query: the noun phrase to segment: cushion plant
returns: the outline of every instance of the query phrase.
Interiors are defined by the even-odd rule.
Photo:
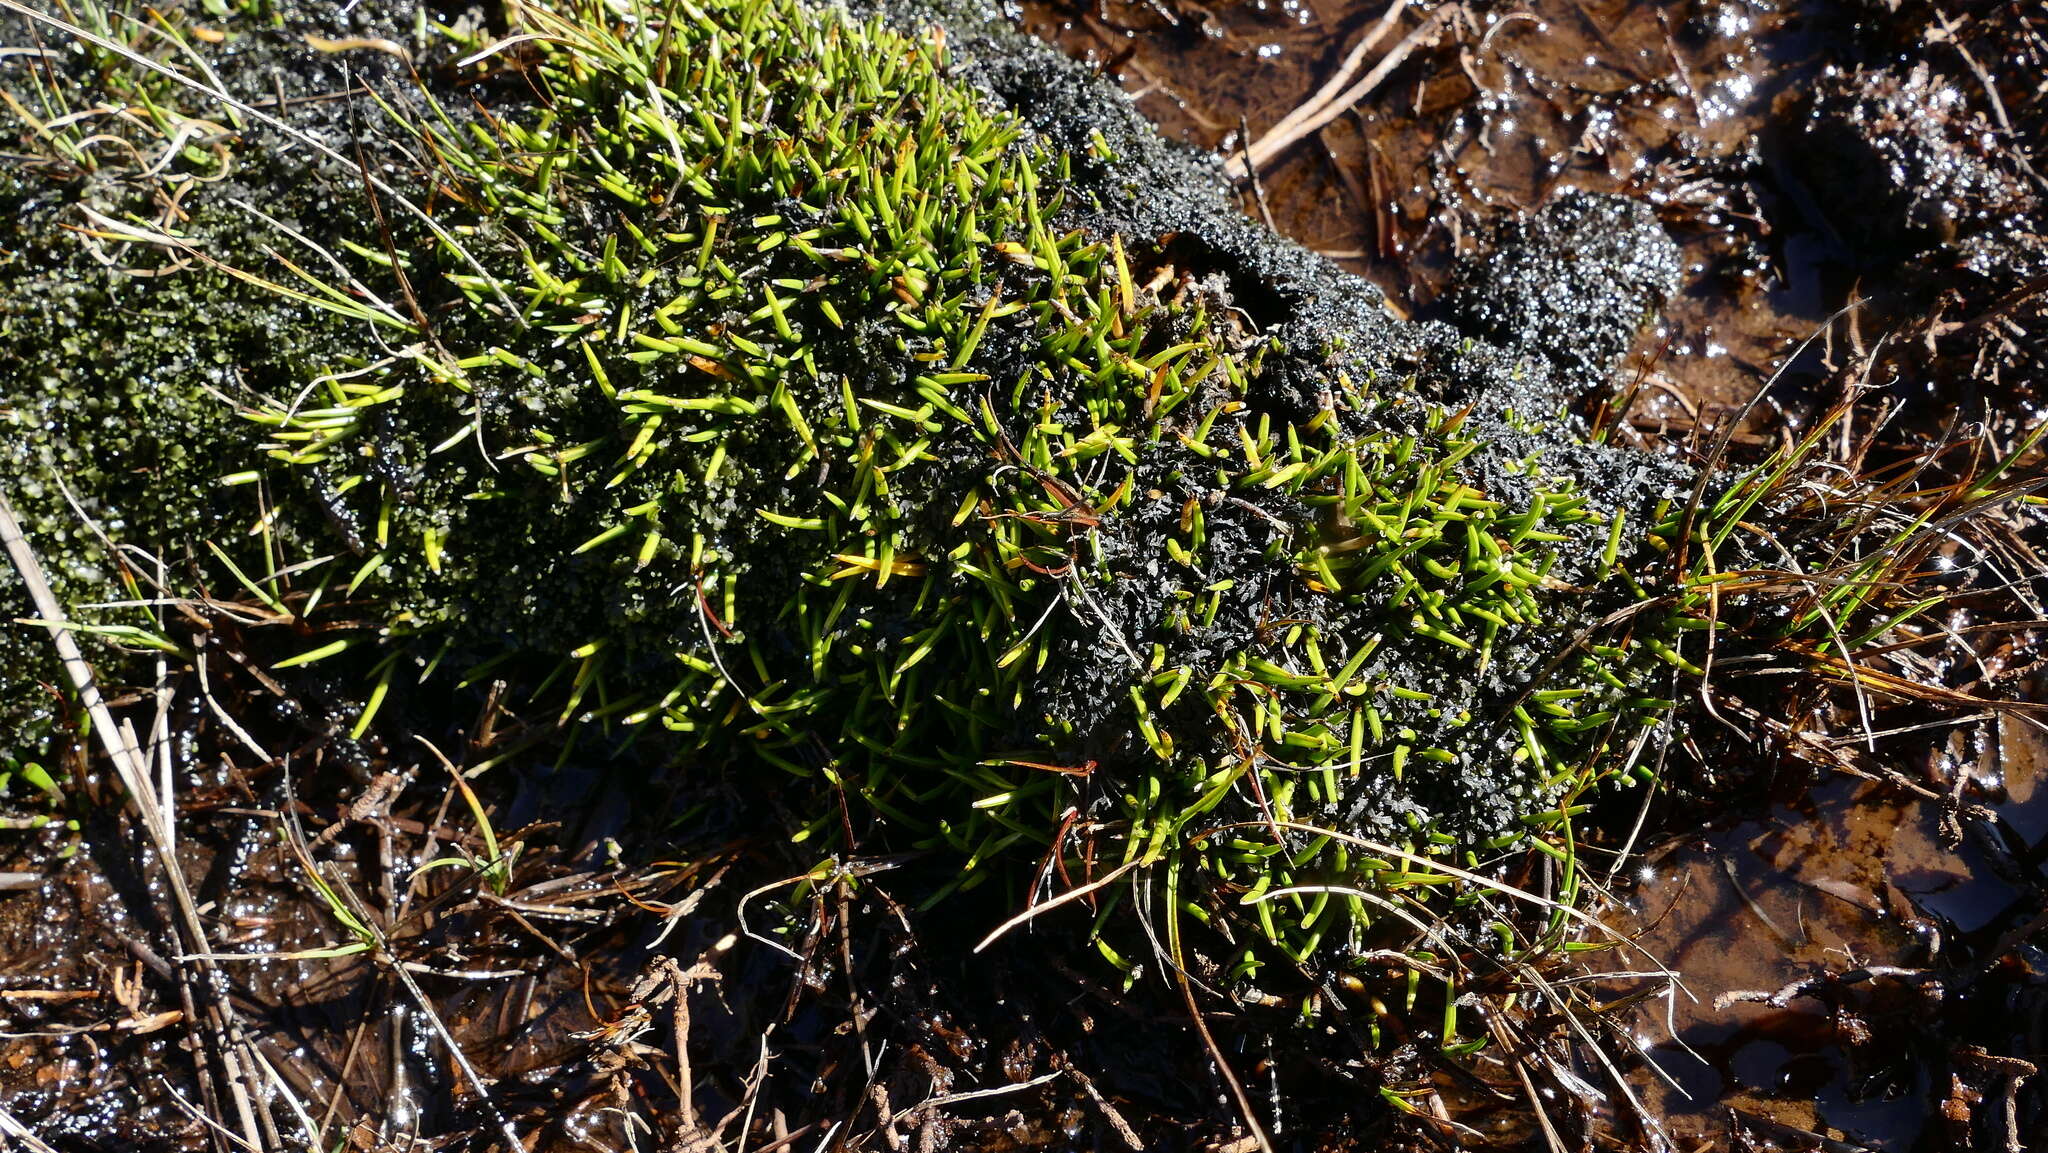
[[[1591,788],[1638,776],[1691,620],[1655,591],[1662,556],[1697,529],[1676,470],[1575,440],[1541,376],[1441,329],[1387,319],[1371,290],[1233,219],[1195,164],[1132,128],[1127,109],[1072,114],[1074,80],[1049,63],[1048,107],[1001,102],[1020,64],[956,57],[937,26],[779,0],[515,4],[507,28],[430,26],[304,48],[285,19],[99,15],[69,39],[62,65],[93,86],[96,113],[77,117],[34,68],[8,71],[10,126],[41,159],[6,171],[5,395],[15,498],[76,603],[122,600],[157,575],[81,530],[63,489],[111,536],[262,607],[300,638],[275,666],[348,671],[350,737],[369,736],[409,684],[506,677],[572,730],[620,737],[662,729],[664,755],[784,777],[803,799],[796,837],[819,853],[922,850],[958,861],[953,887],[974,887],[1002,860],[1056,862],[1075,882],[1125,864],[1160,865],[1176,913],[1238,909],[1254,929],[1241,958],[1359,948],[1378,911],[1523,844],[1568,857],[1571,822]],[[365,62],[377,99],[285,115],[263,60],[294,60],[294,82],[315,91],[344,55]],[[82,615],[110,639],[190,655],[186,643],[120,609]]]

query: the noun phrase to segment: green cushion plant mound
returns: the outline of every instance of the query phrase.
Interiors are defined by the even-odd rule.
[[[1536,435],[1425,403],[1386,364],[1333,357],[1312,407],[1274,403],[1260,384],[1269,358],[1295,355],[1177,258],[1171,238],[1078,228],[1074,163],[953,74],[943,40],[787,0],[636,6],[567,0],[521,7],[506,41],[462,33],[460,75],[490,94],[472,110],[393,103],[361,166],[390,176],[333,241],[277,229],[269,252],[196,256],[234,299],[329,313],[326,361],[244,407],[242,422],[196,422],[191,457],[214,462],[228,501],[265,491],[264,527],[327,557],[292,574],[305,644],[280,665],[366,669],[357,736],[414,680],[513,676],[566,723],[671,733],[678,756],[781,773],[806,791],[799,837],[824,852],[930,850],[959,860],[958,888],[981,884],[999,859],[1056,862],[1077,880],[1129,862],[1162,864],[1175,913],[1243,908],[1260,936],[1300,959],[1321,946],[1358,947],[1383,901],[1452,882],[1431,860],[1466,866],[1525,842],[1565,856],[1581,795],[1620,774],[1669,704],[1641,686],[1676,666],[1674,611],[1638,612],[1574,645],[1573,634],[1618,606],[1646,603],[1636,553],[1679,532],[1679,519],[1589,499]],[[179,252],[204,247],[173,220],[130,217],[100,231]],[[236,577],[261,597],[277,576],[244,564]],[[1370,853],[1344,834],[1394,843],[1401,854]],[[1099,136],[1087,164],[1117,163]]]

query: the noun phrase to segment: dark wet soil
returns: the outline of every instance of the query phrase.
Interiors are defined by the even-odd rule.
[[[179,745],[207,755],[172,774],[180,841],[176,862],[195,899],[225,998],[192,1000],[175,976],[180,949],[165,872],[104,778],[81,772],[80,791],[109,794],[81,827],[9,836],[0,915],[0,1104],[58,1149],[184,1149],[210,1145],[199,1111],[218,1117],[228,1080],[196,1074],[192,1053],[217,1051],[223,1028],[277,1078],[278,1097],[306,1110],[327,1148],[404,1148],[410,1140],[490,1128],[492,1108],[561,1148],[576,1148],[594,1124],[580,1102],[609,1095],[580,1034],[623,1005],[637,971],[635,900],[655,899],[671,881],[659,870],[623,871],[606,848],[650,831],[621,785],[631,778],[577,767],[516,767],[477,787],[505,872],[482,869],[491,845],[450,772],[435,760],[378,758],[376,776],[353,771],[317,738],[291,759],[251,765],[247,750],[222,748],[220,726],[189,714]],[[488,1106],[465,1084],[438,1030],[444,1027],[492,1088]],[[252,720],[247,726],[263,742],[292,736]],[[245,719],[280,711],[239,700]],[[516,722],[500,721],[502,740],[517,740]],[[491,755],[478,743],[464,762]]]
[[[962,947],[990,931],[988,912],[957,901],[927,913],[892,895],[933,891],[944,878],[911,858],[851,861],[842,875],[808,874],[816,858],[741,818],[730,785],[698,767],[577,748],[494,695],[469,725],[407,732],[413,742],[350,741],[320,715],[320,685],[215,674],[209,689],[223,709],[175,708],[177,868],[194,896],[221,995],[183,983],[175,892],[95,755],[81,745],[67,810],[98,815],[7,834],[0,880],[0,1114],[59,1151],[241,1149],[207,1118],[236,1118],[234,1079],[217,1059],[225,1051],[245,1059],[273,1116],[255,1121],[262,1148],[295,1148],[300,1117],[324,1150],[506,1149],[508,1128],[523,1150],[886,1148],[891,1150],[1212,1148],[1241,1136],[1179,996],[1153,983],[1128,991],[1021,930],[976,955]],[[1322,1114],[1302,1135],[1327,1148],[1385,1133],[1385,1112],[1369,1099]],[[1349,1076],[1280,1049],[1269,1037],[1246,1065],[1333,1093]],[[1079,903],[1044,920],[1066,940],[1088,923]],[[453,715],[446,700],[415,702],[420,716]],[[200,702],[195,684],[171,683],[173,701]],[[1292,1012],[1283,1005],[1263,1028],[1285,1030]]]

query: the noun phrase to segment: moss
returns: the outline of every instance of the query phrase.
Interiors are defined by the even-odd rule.
[[[1502,347],[1545,361],[1579,393],[1592,393],[1612,383],[1609,378],[1647,320],[1655,316],[1680,285],[1681,253],[1645,203],[1618,197],[1572,192],[1551,199],[1538,211],[1503,228],[1486,255],[1466,258],[1446,302],[1470,330]]]
[[[234,290],[227,278],[198,272],[145,279],[113,273],[65,227],[78,219],[60,210],[93,197],[89,176],[51,186],[32,174],[0,176],[0,213],[17,222],[0,247],[0,425],[0,472],[13,479],[8,492],[55,585],[80,621],[150,627],[155,614],[92,608],[99,603],[161,597],[163,578],[187,592],[193,564],[211,540],[237,547],[250,526],[246,503],[217,499],[223,467],[262,460],[230,398],[298,379],[335,351],[336,327],[314,312]],[[47,686],[61,682],[48,640],[35,629],[0,630],[0,765],[35,753],[47,741],[60,701]],[[11,568],[0,571],[0,613],[10,620],[36,616]],[[193,222],[225,247],[243,226],[204,209]],[[109,553],[99,533],[129,548],[123,556]],[[93,654],[104,663],[115,655],[102,645]]]
[[[12,99],[0,112],[13,158],[0,171],[0,476],[19,479],[7,492],[71,616],[94,626],[141,631],[121,638],[122,649],[160,636],[168,610],[94,606],[236,589],[206,546],[226,547],[259,573],[281,566],[279,556],[334,544],[312,493],[294,490],[267,520],[258,549],[245,548],[258,514],[250,493],[223,491],[221,477],[264,461],[241,410],[262,394],[289,392],[362,343],[359,333],[329,312],[249,286],[221,268],[265,268],[288,239],[272,232],[257,209],[319,241],[357,232],[366,209],[358,190],[306,156],[254,147],[248,117],[214,105],[102,44],[35,31],[10,14],[6,26],[51,50],[46,60],[20,54],[0,65],[0,85]],[[306,21],[274,25],[269,11],[208,5],[118,11],[90,4],[76,10],[85,30],[168,67],[208,72],[247,98],[283,96],[295,122],[328,131],[355,114],[324,96],[347,86],[341,61],[305,46]],[[7,628],[0,641],[0,770],[45,751],[62,706],[51,647],[37,629]],[[107,223],[167,224],[216,263],[108,234]],[[11,569],[0,567],[0,614],[9,620],[35,615]],[[112,675],[134,672],[105,636],[86,639],[90,653]],[[353,78],[388,85],[390,60],[350,61]],[[403,37],[395,27],[361,30]]]
[[[682,756],[764,770],[806,790],[798,838],[826,849],[933,849],[960,861],[957,887],[979,885],[1002,859],[1166,863],[1174,911],[1244,916],[1291,955],[1362,942],[1372,906],[1329,887],[1421,895],[1450,879],[1418,861],[1463,863],[1530,840],[1567,853],[1575,807],[1669,707],[1643,684],[1676,663],[1676,615],[1644,611],[1574,647],[1563,638],[1644,594],[1637,552],[1653,522],[1630,489],[1584,493],[1575,478],[1614,458],[1440,402],[1462,377],[1511,375],[1484,353],[1376,318],[1360,287],[1340,321],[1275,287],[1289,261],[1184,207],[1185,231],[1122,192],[1157,182],[1098,131],[1070,152],[962,79],[937,30],[905,31],[784,0],[676,6],[666,24],[587,0],[520,9],[534,37],[510,48],[446,28],[422,41],[433,83],[361,136],[367,170],[394,174],[435,228],[385,194],[344,194],[351,218],[288,202],[300,239],[253,227],[216,193],[193,188],[192,215],[152,225],[228,268],[123,284],[165,328],[21,341],[10,408],[35,433],[31,469],[60,471],[68,454],[113,463],[77,474],[95,502],[195,557],[199,541],[245,534],[260,487],[275,507],[257,575],[314,557],[293,576],[302,643],[282,667],[338,660],[370,677],[357,730],[410,677],[513,674],[567,723],[667,729]],[[52,274],[9,273],[30,328],[88,321],[116,298],[63,296]],[[30,212],[9,245],[77,272],[78,248]],[[1310,826],[1394,841],[1415,858],[1372,857]],[[44,500],[39,543],[66,556],[63,515]],[[283,184],[294,154],[245,139]],[[493,97],[472,113],[451,112],[464,85]],[[91,420],[42,420],[91,394]],[[491,85],[516,60],[527,99]],[[90,192],[59,184],[36,194],[73,205]],[[234,417],[213,393],[255,397]],[[79,559],[74,591],[100,576]]]

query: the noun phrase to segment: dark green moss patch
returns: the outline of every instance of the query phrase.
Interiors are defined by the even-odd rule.
[[[168,378],[171,401],[140,385],[93,419],[41,425],[30,471],[61,469],[68,453],[120,464],[78,474],[94,503],[182,548],[213,581],[230,578],[195,542],[219,537],[259,597],[290,566],[297,641],[280,668],[334,664],[366,677],[357,735],[418,679],[511,676],[540,708],[615,735],[665,728],[678,755],[790,782],[801,840],[823,851],[929,850],[959,861],[958,888],[1042,858],[1079,877],[1131,861],[1164,865],[1175,912],[1244,917],[1293,955],[1361,943],[1382,894],[1423,894],[1453,880],[1426,861],[1467,865],[1524,844],[1569,856],[1571,821],[1588,789],[1633,772],[1683,657],[1677,608],[1647,601],[1657,548],[1688,526],[1671,473],[1547,430],[1527,370],[1439,328],[1395,326],[1368,290],[1228,216],[1190,168],[1106,113],[1087,131],[1066,72],[1027,121],[959,77],[1003,78],[988,60],[956,66],[942,36],[779,0],[680,7],[665,25],[593,2],[534,9],[518,44],[448,30],[422,38],[424,90],[349,125],[368,169],[401,186],[436,228],[339,170],[319,175],[337,200],[267,199],[265,212],[297,223],[227,233],[225,195],[191,189],[212,214],[134,224],[206,266],[122,287],[166,326],[90,347],[46,337],[18,343],[12,412],[60,410],[101,380]],[[90,199],[58,183],[7,243],[78,270],[77,244],[51,225]],[[70,299],[20,270],[9,289],[34,315],[102,325],[113,295]],[[283,183],[300,155],[251,127],[235,144]],[[505,68],[519,71],[527,97],[464,104]],[[61,551],[62,506],[44,499],[36,530]],[[1373,854],[1328,832],[1390,842],[1407,855]]]

